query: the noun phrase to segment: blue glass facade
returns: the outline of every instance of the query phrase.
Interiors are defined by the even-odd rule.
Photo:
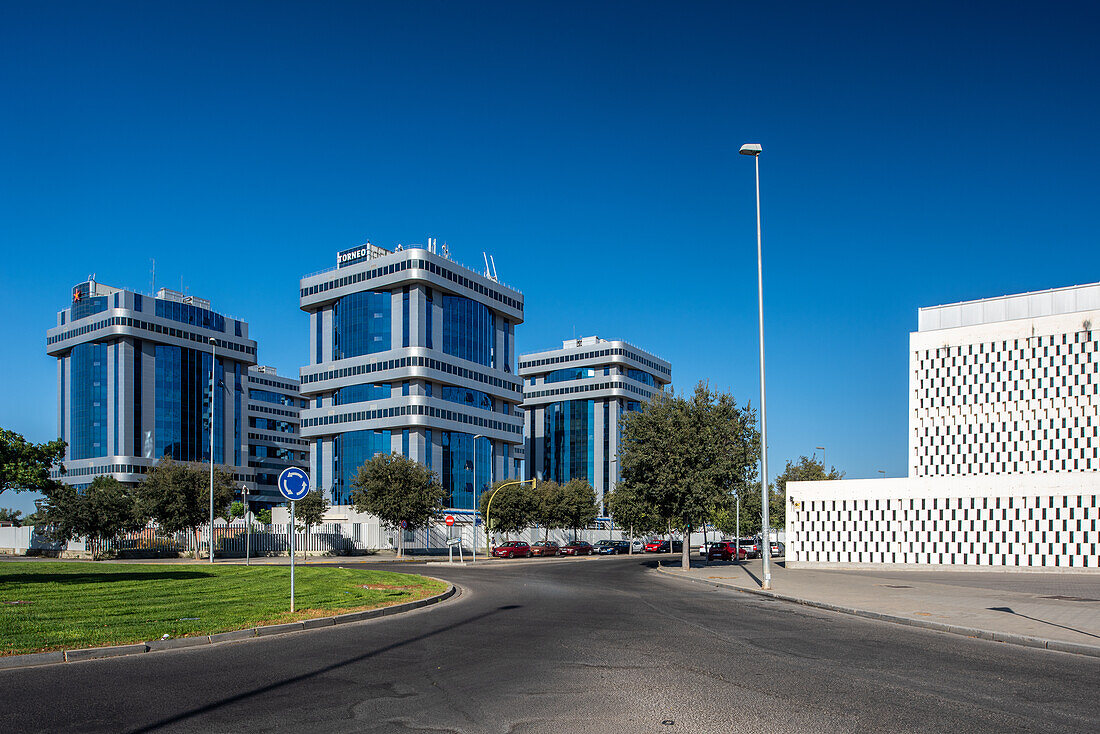
[[[490,479],[492,452],[491,440],[484,438],[474,439],[473,434],[449,431],[441,431],[442,455],[443,462],[441,480],[445,492],[444,503],[447,508],[470,510],[476,510],[481,493],[491,483]],[[475,479],[475,449],[477,454]]]
[[[485,366],[496,367],[494,314],[486,305],[464,297],[444,294],[443,299],[443,350],[446,354],[468,360]]]
[[[225,320],[223,316],[212,311],[195,306],[191,304],[172,301],[156,298],[155,303],[155,312],[156,316],[221,332],[225,332]]]
[[[595,376],[595,370],[591,368],[565,368],[551,371],[545,376],[544,383],[551,383],[589,378]]]
[[[297,404],[295,399],[291,396],[284,394],[262,389],[249,388],[249,399],[282,405],[293,406]]]
[[[210,382],[211,354],[175,346],[157,345],[155,351],[155,384],[156,406],[155,439],[156,457],[169,456],[180,461],[210,461]],[[225,408],[223,364],[218,360],[215,372],[214,417],[221,426]],[[224,432],[218,429],[214,433],[214,463],[224,463]]]
[[[544,457],[543,477],[561,483],[577,478],[595,482],[594,464],[595,444],[595,400],[575,400],[548,404],[544,410]]]
[[[391,398],[391,384],[361,384],[338,389],[334,394],[334,405],[341,405]]]
[[[70,357],[70,435],[69,456],[73,459],[83,459],[107,456],[107,345],[99,343],[78,344],[72,349]]]
[[[391,453],[391,432],[387,430],[365,430],[340,433],[334,439],[334,485],[332,489],[333,504],[350,504],[354,481],[361,466],[375,455],[381,453]]]
[[[632,368],[627,370],[627,376],[630,378],[650,386],[655,386],[655,380],[653,375],[642,370]]]
[[[107,296],[99,296],[97,297],[85,297],[73,303],[71,307],[71,320],[75,321],[85,317],[105,311],[108,307]]]
[[[441,397],[446,400],[465,405],[469,407],[474,407],[489,411],[493,411],[493,402],[491,397],[485,393],[473,389],[443,385],[441,392]]]
[[[391,349],[391,294],[384,291],[362,291],[341,298],[334,304],[333,331],[334,359],[342,359],[385,351]]]

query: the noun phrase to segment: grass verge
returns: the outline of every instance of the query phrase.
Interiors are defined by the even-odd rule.
[[[0,564],[0,655],[6,655],[140,642],[160,638],[167,633],[172,638],[215,633],[379,607],[425,598],[446,591],[446,584],[417,575],[326,566],[298,566],[295,575],[296,613],[289,613],[289,566],[236,566],[78,563],[66,562],[12,562]]]

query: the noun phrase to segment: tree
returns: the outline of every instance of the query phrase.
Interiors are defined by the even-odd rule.
[[[329,502],[320,490],[314,490],[307,493],[303,499],[294,502],[294,517],[296,521],[301,522],[305,528],[308,540],[309,531],[312,526],[321,524],[323,516],[329,507]]]
[[[731,394],[711,391],[704,383],[699,383],[689,399],[663,392],[655,394],[641,411],[628,412],[622,419],[621,484],[636,493],[640,502],[653,509],[656,515],[685,530],[681,563],[685,569],[690,566],[690,529],[711,518],[718,509],[726,505],[730,494],[755,475],[759,444],[754,411],[749,407],[739,407]]]
[[[152,467],[138,488],[137,496],[145,514],[153,518],[164,532],[171,533],[188,530],[193,532],[195,539],[196,556],[199,551],[199,535],[198,528],[209,521],[210,481],[208,465],[178,463],[166,455]],[[224,467],[214,466],[214,510],[216,516],[222,516],[233,501],[235,490],[231,473]]]
[[[519,532],[534,523],[538,510],[538,505],[535,494],[526,483],[518,483],[514,480],[502,480],[493,484],[488,491],[483,493],[479,502],[479,511],[486,520],[487,525],[486,530],[487,534],[491,531],[502,533]],[[492,505],[490,510],[489,505],[491,500]]]
[[[787,461],[784,471],[776,477],[769,496],[769,519],[771,527],[780,528],[785,527],[786,495],[786,484],[791,481],[818,481],[839,480],[843,478],[845,474],[834,466],[827,470],[822,462],[813,457],[802,455],[797,462]]]
[[[140,530],[147,522],[134,491],[111,476],[97,476],[86,489],[81,492],[69,485],[61,484],[49,490],[38,520],[43,526],[43,534],[52,539],[61,542],[87,537],[104,542],[126,531]]]
[[[617,525],[629,528],[632,537],[661,532],[665,529],[665,522],[658,514],[654,506],[643,501],[635,490],[626,485],[620,484],[605,498],[609,513]]]
[[[435,472],[415,461],[398,454],[377,454],[359,468],[357,476],[353,482],[352,502],[356,511],[374,514],[388,528],[395,530],[404,522],[407,530],[425,527],[441,512],[444,491]]]
[[[263,508],[255,512],[256,520],[260,523],[266,525],[270,525],[272,521],[272,513],[270,508]]]
[[[578,529],[586,527],[596,519],[599,514],[594,488],[585,479],[572,479],[563,488],[563,499],[561,510],[564,527],[572,528],[575,541]]]
[[[243,518],[246,514],[245,507],[242,501],[233,501],[230,506],[229,511],[229,515],[230,519]]]
[[[549,530],[566,527],[563,509],[565,498],[564,488],[559,484],[551,480],[535,482],[534,497],[535,506],[532,518],[533,523],[544,528],[544,538],[548,539]]]
[[[6,508],[0,508],[0,522],[8,522],[16,527],[20,527],[24,521],[21,519],[22,511]]]
[[[50,477],[50,471],[56,464],[64,473],[64,468],[61,464],[67,445],[62,439],[40,444],[29,442],[21,435],[13,431],[0,428],[0,493],[10,489],[16,492],[31,491],[43,492],[56,486],[58,482]]]

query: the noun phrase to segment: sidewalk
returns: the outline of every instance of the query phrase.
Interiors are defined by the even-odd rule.
[[[773,560],[771,595],[782,599],[868,617],[1029,646],[1100,656],[1100,573],[1017,573],[987,570],[959,571],[883,570],[879,571],[788,569]],[[761,560],[704,565],[695,558],[689,571],[680,570],[680,559],[660,561],[659,572],[709,584],[768,594],[760,590]]]

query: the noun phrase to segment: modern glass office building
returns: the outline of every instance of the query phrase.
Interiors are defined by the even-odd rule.
[[[98,475],[109,475],[133,485],[163,456],[186,462],[209,462],[211,417],[214,425],[213,461],[231,467],[238,481],[252,483],[254,476],[249,466],[250,445],[247,407],[250,401],[249,370],[256,362],[256,342],[248,338],[248,324],[213,311],[207,301],[163,288],[153,297],[88,280],[73,288],[71,304],[58,313],[56,326],[47,331],[47,353],[57,359],[58,433],[68,444],[63,481],[82,487]],[[211,395],[211,368],[214,364],[214,389]]]
[[[308,404],[299,394],[299,380],[278,375],[274,366],[251,366],[246,373],[244,403],[248,435],[248,467],[253,471],[254,489],[250,486],[250,500],[282,504],[285,500],[278,489],[277,480],[280,473],[289,467],[309,468],[309,442],[300,435],[300,410]]]
[[[618,480],[619,419],[624,413],[638,409],[658,391],[671,382],[671,364],[625,342],[585,337],[564,341],[561,349],[521,355],[518,372],[524,383],[525,478],[546,479],[564,483],[576,478],[586,479],[594,488],[601,504],[606,493],[612,491]]]
[[[301,413],[302,436],[310,441],[311,483],[331,493],[333,505],[349,505],[357,469],[375,454],[396,452],[436,470],[445,488],[448,509],[475,510],[480,492],[494,481],[519,475],[519,461],[514,450],[522,444],[522,419],[515,412],[522,399],[522,382],[514,374],[514,328],[523,321],[523,294],[498,282],[495,277],[473,271],[436,252],[435,245],[398,247],[394,252],[369,244],[338,253],[336,267],[300,280],[300,306],[310,317],[310,365],[301,369],[301,394],[310,404]]]

